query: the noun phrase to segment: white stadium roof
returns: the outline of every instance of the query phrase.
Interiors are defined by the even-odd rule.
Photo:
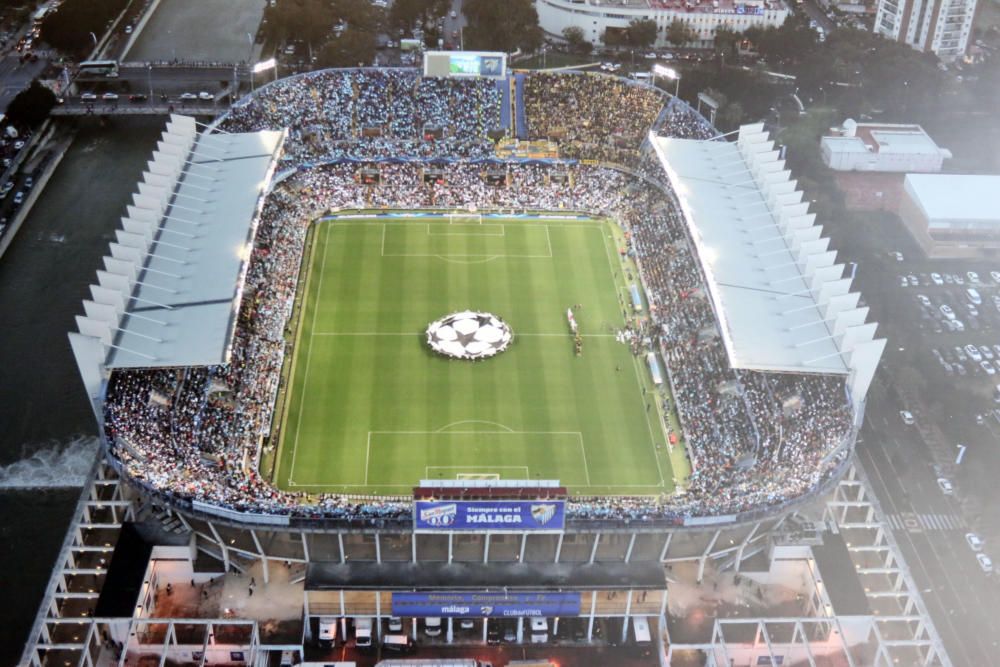
[[[284,140],[284,132],[269,131],[235,134],[197,134],[194,118],[174,115],[170,119],[117,231],[96,284],[90,286],[92,299],[84,302],[85,315],[76,317],[80,334],[100,340],[104,354],[104,368],[133,368],[199,366],[227,363],[238,309],[259,213]]]
[[[735,368],[764,371],[853,375],[858,384],[852,387],[860,401],[866,391],[886,341],[874,339],[876,323],[864,323],[869,309],[858,306],[860,295],[850,291],[851,278],[844,278],[844,265],[836,263],[836,256],[808,208],[762,124],[742,126],[736,142],[649,137],[676,194],[706,278],[707,287],[731,365]]]

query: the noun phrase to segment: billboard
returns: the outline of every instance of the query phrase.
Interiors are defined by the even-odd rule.
[[[497,52],[437,51],[429,51],[424,54],[424,77],[482,77],[501,78],[506,76],[506,54]]]
[[[542,616],[552,617],[579,616],[581,606],[580,592],[558,592],[518,593],[486,592],[477,593],[455,592],[415,593],[406,592],[392,592],[392,616],[403,617],[497,617]]]
[[[465,531],[558,532],[563,530],[565,518],[565,500],[527,501],[417,501],[415,503],[414,526],[416,531]]]

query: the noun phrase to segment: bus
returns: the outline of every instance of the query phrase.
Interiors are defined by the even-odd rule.
[[[34,24],[40,24],[44,20],[48,13],[49,9],[46,7],[42,7],[37,10],[33,17]]]
[[[78,69],[81,74],[102,75],[109,77],[118,77],[118,62],[114,60],[93,60],[91,61],[84,61],[79,64]]]

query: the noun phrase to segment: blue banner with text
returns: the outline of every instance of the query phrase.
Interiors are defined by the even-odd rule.
[[[565,519],[565,500],[547,500],[543,501],[416,501],[414,517],[415,529],[423,531],[477,531],[492,530],[515,531],[563,531]]]
[[[393,592],[392,597],[392,615],[399,617],[499,617],[540,616],[553,617],[576,616],[580,615],[581,597],[580,592],[565,592],[511,593],[495,592],[473,593],[423,593]]]

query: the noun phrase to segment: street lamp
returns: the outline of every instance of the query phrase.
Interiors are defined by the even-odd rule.
[[[655,76],[661,76],[670,79],[675,80],[675,88],[674,97],[678,97],[679,89],[679,82],[681,77],[678,71],[672,68],[664,66],[659,64],[655,64],[652,69],[655,84]]]

